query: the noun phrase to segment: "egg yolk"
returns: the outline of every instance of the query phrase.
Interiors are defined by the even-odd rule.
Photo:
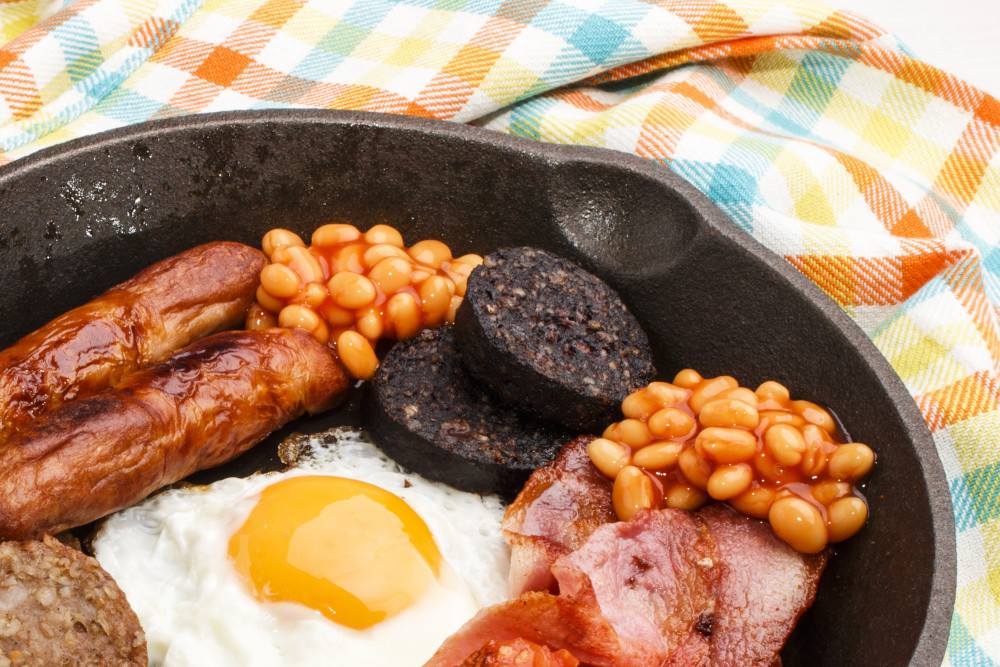
[[[413,604],[439,575],[442,557],[426,524],[401,498],[376,486],[359,481],[329,476],[301,476],[283,480],[265,488],[247,520],[230,539],[228,553],[235,568],[259,600],[301,602],[340,624],[357,629],[369,627]]]

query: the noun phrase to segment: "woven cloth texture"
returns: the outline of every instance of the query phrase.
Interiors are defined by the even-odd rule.
[[[854,318],[894,367],[924,413],[944,465],[955,508],[959,558],[957,600],[945,664],[957,666],[1000,664],[1000,385],[1000,102],[966,83],[923,63],[892,35],[858,17],[812,2],[656,0],[7,0],[0,7],[0,163],[66,140],[142,121],[210,111],[271,108],[340,108],[408,114],[468,123],[542,141],[608,147],[667,164],[717,203],[737,224],[813,280]]]

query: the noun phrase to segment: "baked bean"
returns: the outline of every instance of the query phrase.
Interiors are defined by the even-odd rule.
[[[395,337],[399,339],[410,337],[421,330],[421,323],[420,310],[413,295],[406,292],[400,292],[392,296],[386,304],[386,311],[393,327]]]
[[[348,224],[327,224],[321,226],[314,231],[311,240],[312,245],[317,246],[334,246],[341,245],[359,240],[361,237],[361,233],[355,226]]]
[[[451,297],[448,309],[445,318],[448,323],[454,323],[456,313],[463,300],[461,296],[456,295]]]
[[[321,281],[325,278],[322,269],[316,257],[312,255],[307,248],[299,246],[292,246],[282,249],[288,256],[288,265],[300,278],[303,283]]]
[[[411,272],[411,284],[414,286],[418,286],[433,275],[437,275],[432,271],[419,265],[414,265],[414,266]]]
[[[747,463],[739,463],[730,465],[720,466],[715,469],[709,477],[706,489],[709,495],[716,500],[728,500],[749,490],[753,479],[753,469]]]
[[[751,432],[735,428],[707,427],[700,431],[696,437],[695,444],[697,452],[704,458],[725,464],[746,461],[753,457],[757,449],[757,437]]]
[[[723,500],[750,517],[772,519],[772,510],[780,500],[773,516],[791,545],[804,549],[822,549],[830,537],[826,536],[832,506],[839,502],[838,529],[858,530],[867,516],[867,504],[862,515],[856,504],[866,502],[853,485],[871,471],[875,456],[870,448],[860,443],[838,444],[834,439],[836,421],[828,411],[809,401],[791,401],[787,387],[777,382],[763,382],[754,392],[727,376],[705,378],[689,368],[677,373],[673,383],[655,382],[630,394],[621,404],[625,418],[604,430],[602,446],[609,452],[628,452],[629,462],[618,461],[612,466],[603,461],[600,468],[609,478],[628,465],[644,472],[653,482],[656,506],[695,508],[710,498]]]
[[[691,415],[675,407],[666,407],[653,414],[648,421],[649,430],[655,437],[682,439],[687,438],[693,434],[697,427],[695,420]]]
[[[632,461],[636,466],[648,471],[663,471],[674,468],[677,464],[680,453],[685,449],[683,443],[671,441],[657,441],[649,444],[634,451],[632,455]]]
[[[302,283],[298,274],[289,267],[283,264],[269,264],[262,271],[260,277],[261,285],[269,294],[279,298],[288,298],[296,295]]]
[[[776,424],[789,424],[800,430],[807,422],[799,415],[785,411],[773,410],[761,410],[759,413],[761,420],[761,425],[765,430]]]
[[[370,342],[363,336],[354,330],[346,330],[339,335],[337,341],[337,348],[338,354],[344,366],[353,377],[365,380],[369,379],[374,373],[379,363]]]
[[[442,276],[434,275],[422,281],[418,290],[421,301],[421,309],[429,315],[443,319],[448,310],[454,285],[449,279]]]
[[[827,481],[823,481],[813,485],[811,489],[811,493],[814,499],[820,504],[824,506],[828,506],[837,499],[851,494],[851,485],[845,482]]]
[[[278,320],[276,315],[255,303],[249,310],[246,320],[245,328],[249,330],[261,330],[278,326]]]
[[[401,248],[405,247],[401,234],[394,228],[388,225],[383,224],[379,224],[374,226],[364,233],[363,237],[366,242],[371,245],[377,245],[386,244],[395,246]]]
[[[283,301],[273,296],[264,289],[263,284],[257,288],[256,297],[257,303],[267,310],[276,314],[286,305]]]
[[[262,239],[262,249],[266,256],[270,258],[278,248],[292,246],[305,246],[303,240],[296,234],[286,229],[276,228],[267,232]]]
[[[322,343],[327,342],[329,330],[326,324],[318,314],[306,305],[293,304],[282,309],[278,315],[278,325],[287,328],[300,328],[309,332]]]
[[[660,404],[644,390],[640,390],[629,394],[623,401],[621,407],[623,415],[628,418],[641,419],[649,419],[649,417],[660,409]],[[650,424],[650,431],[653,427]]]
[[[367,268],[364,262],[364,252],[370,247],[363,243],[349,244],[338,249],[332,254],[330,263],[331,269],[334,273],[338,271],[349,271],[353,273],[362,274]]]
[[[759,519],[767,519],[771,505],[773,502],[776,494],[771,488],[764,486],[751,486],[751,488],[732,498],[728,501],[732,506],[742,513],[748,516]]]
[[[754,393],[760,402],[771,401],[778,406],[782,406],[788,403],[790,396],[788,389],[783,385],[774,381],[766,381],[760,385]]]
[[[291,262],[292,257],[288,249],[290,246],[280,246],[275,248],[271,255],[271,261],[279,263],[288,264]]]
[[[408,249],[408,253],[413,260],[419,263],[436,269],[440,268],[443,263],[452,259],[451,252],[447,245],[437,240],[430,239],[418,242]]]
[[[412,265],[412,261],[408,253],[401,248],[388,244],[379,244],[381,245],[372,246],[365,250],[362,256],[362,260],[365,266],[371,268],[383,260],[392,257],[398,258]]]
[[[696,371],[692,369],[684,369],[677,373],[673,381],[673,384],[686,389],[692,389],[698,385],[703,379],[701,375]]]
[[[692,389],[692,393],[688,400],[691,409],[697,414],[701,412],[702,408],[708,401],[729,389],[734,389],[738,387],[736,380],[729,376],[720,376],[702,382]]]
[[[800,482],[802,478],[802,474],[798,467],[784,466],[777,462],[771,454],[769,450],[765,447],[758,451],[753,462],[754,467],[759,477],[776,486],[782,486],[792,483]]]
[[[833,501],[827,508],[827,518],[829,542],[839,542],[857,533],[863,526],[867,520],[868,512],[867,504],[861,498],[854,496],[846,496]]]
[[[771,505],[768,516],[772,528],[779,537],[797,551],[809,554],[818,553],[826,547],[828,540],[827,526],[820,512],[809,502],[794,496],[787,496],[776,499]]]
[[[764,439],[767,449],[777,462],[784,466],[795,466],[799,464],[805,451],[805,440],[800,430],[788,424],[776,424],[767,429]]]
[[[257,303],[262,310],[271,313],[275,322],[282,309],[290,305],[307,305],[324,320],[328,336],[331,328],[338,334],[351,328],[372,343],[382,336],[406,337],[424,328],[452,321],[466,289],[464,283],[473,268],[483,262],[481,255],[470,254],[454,259],[447,245],[433,239],[424,240],[407,249],[399,232],[388,225],[377,225],[363,233],[351,224],[331,223],[317,228],[312,235],[312,245],[307,248],[300,237],[288,230],[276,229],[265,234],[264,245],[272,263],[263,269]],[[315,327],[320,336],[325,329]]]
[[[467,280],[473,269],[482,263],[483,258],[478,255],[465,255],[455,260],[447,263],[447,267],[446,271],[455,283],[456,287],[456,294],[463,297],[465,296]]]
[[[866,476],[870,471],[874,463],[874,452],[865,444],[853,442],[839,445],[829,458],[829,472],[832,478],[849,482],[854,482]]]
[[[378,295],[375,284],[363,275],[347,271],[340,271],[332,276],[327,284],[332,299],[340,307],[346,309],[358,309],[372,304]]]
[[[671,508],[692,511],[697,509],[706,503],[710,499],[705,491],[690,485],[677,483],[669,486],[664,495],[664,506]]]
[[[827,440],[823,437],[824,431],[814,424],[807,424],[802,430],[805,446],[799,467],[807,477],[816,477],[823,473],[827,463]]]
[[[832,417],[826,410],[812,402],[801,400],[789,401],[792,409],[803,417],[806,421],[819,427],[829,434],[835,433],[836,429],[836,424]]]
[[[401,288],[410,284],[412,266],[408,261],[398,257],[387,257],[371,267],[368,275],[371,280],[381,291],[387,295],[393,294]]]
[[[617,442],[603,438],[596,438],[588,445],[588,452],[591,460],[602,473],[609,478],[613,478],[620,472],[622,468],[630,463],[630,453],[629,448]]]
[[[617,515],[622,520],[628,520],[641,508],[652,508],[656,506],[656,502],[652,480],[641,470],[635,466],[627,465],[622,468],[616,476],[612,489],[612,502]]]
[[[655,381],[649,384],[644,390],[646,393],[663,407],[667,407],[677,405],[685,402],[690,394],[689,390],[670,383]]]
[[[289,304],[299,304],[306,305],[316,311],[328,300],[329,292],[325,285],[321,283],[314,282],[309,283],[299,290],[297,294],[289,299]]]
[[[367,308],[359,311],[356,318],[355,327],[357,331],[370,341],[375,341],[382,337],[385,329],[385,324],[382,312],[379,308]]]
[[[451,270],[467,278],[474,268],[484,263],[483,257],[477,254],[470,253],[454,259],[449,264]]]
[[[684,402],[689,394],[687,390],[666,382],[652,382],[646,387],[632,393],[623,401],[622,410],[626,417],[632,417],[647,420],[660,409]]]
[[[743,387],[735,387],[737,388],[721,391],[716,397],[716,399],[728,399],[740,401],[756,409],[757,401],[757,397],[755,393],[747,388]]]
[[[695,486],[703,490],[707,488],[709,478],[713,470],[712,464],[703,458],[692,448],[686,448],[678,455],[678,467],[688,481]]]
[[[644,421],[637,419],[625,419],[608,427],[603,434],[603,438],[613,439],[626,445],[633,448],[641,447],[648,444],[652,439],[649,429]]]
[[[351,310],[342,308],[334,303],[332,299],[327,299],[317,310],[327,323],[333,328],[346,328],[352,326],[355,321],[355,313]]]
[[[703,407],[699,414],[699,422],[706,427],[739,427],[747,429],[756,428],[760,421],[758,412],[754,406],[739,399],[727,396],[726,398],[708,401]]]

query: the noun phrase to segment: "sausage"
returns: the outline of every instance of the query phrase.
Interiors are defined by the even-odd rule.
[[[161,360],[192,341],[216,331],[240,325],[254,299],[260,273],[267,261],[262,252],[239,243],[215,242],[195,247],[155,264],[85,304],[57,318],[0,352],[0,446],[29,422],[66,401],[87,397],[115,384],[142,367]]]
[[[224,463],[253,446],[271,432],[304,412],[316,413],[330,408],[344,396],[352,383],[332,349],[298,328],[224,332],[199,340],[167,360],[130,375],[115,387],[94,396],[65,403],[14,436],[0,452],[0,539],[24,539],[81,525],[136,502],[149,494],[196,471]]]

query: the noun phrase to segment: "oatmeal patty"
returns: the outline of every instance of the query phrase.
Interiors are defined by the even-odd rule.
[[[24,665],[82,665],[147,666],[147,655],[145,637],[136,615],[112,577],[99,566],[98,561],[46,535],[42,541],[0,542],[0,667]]]

